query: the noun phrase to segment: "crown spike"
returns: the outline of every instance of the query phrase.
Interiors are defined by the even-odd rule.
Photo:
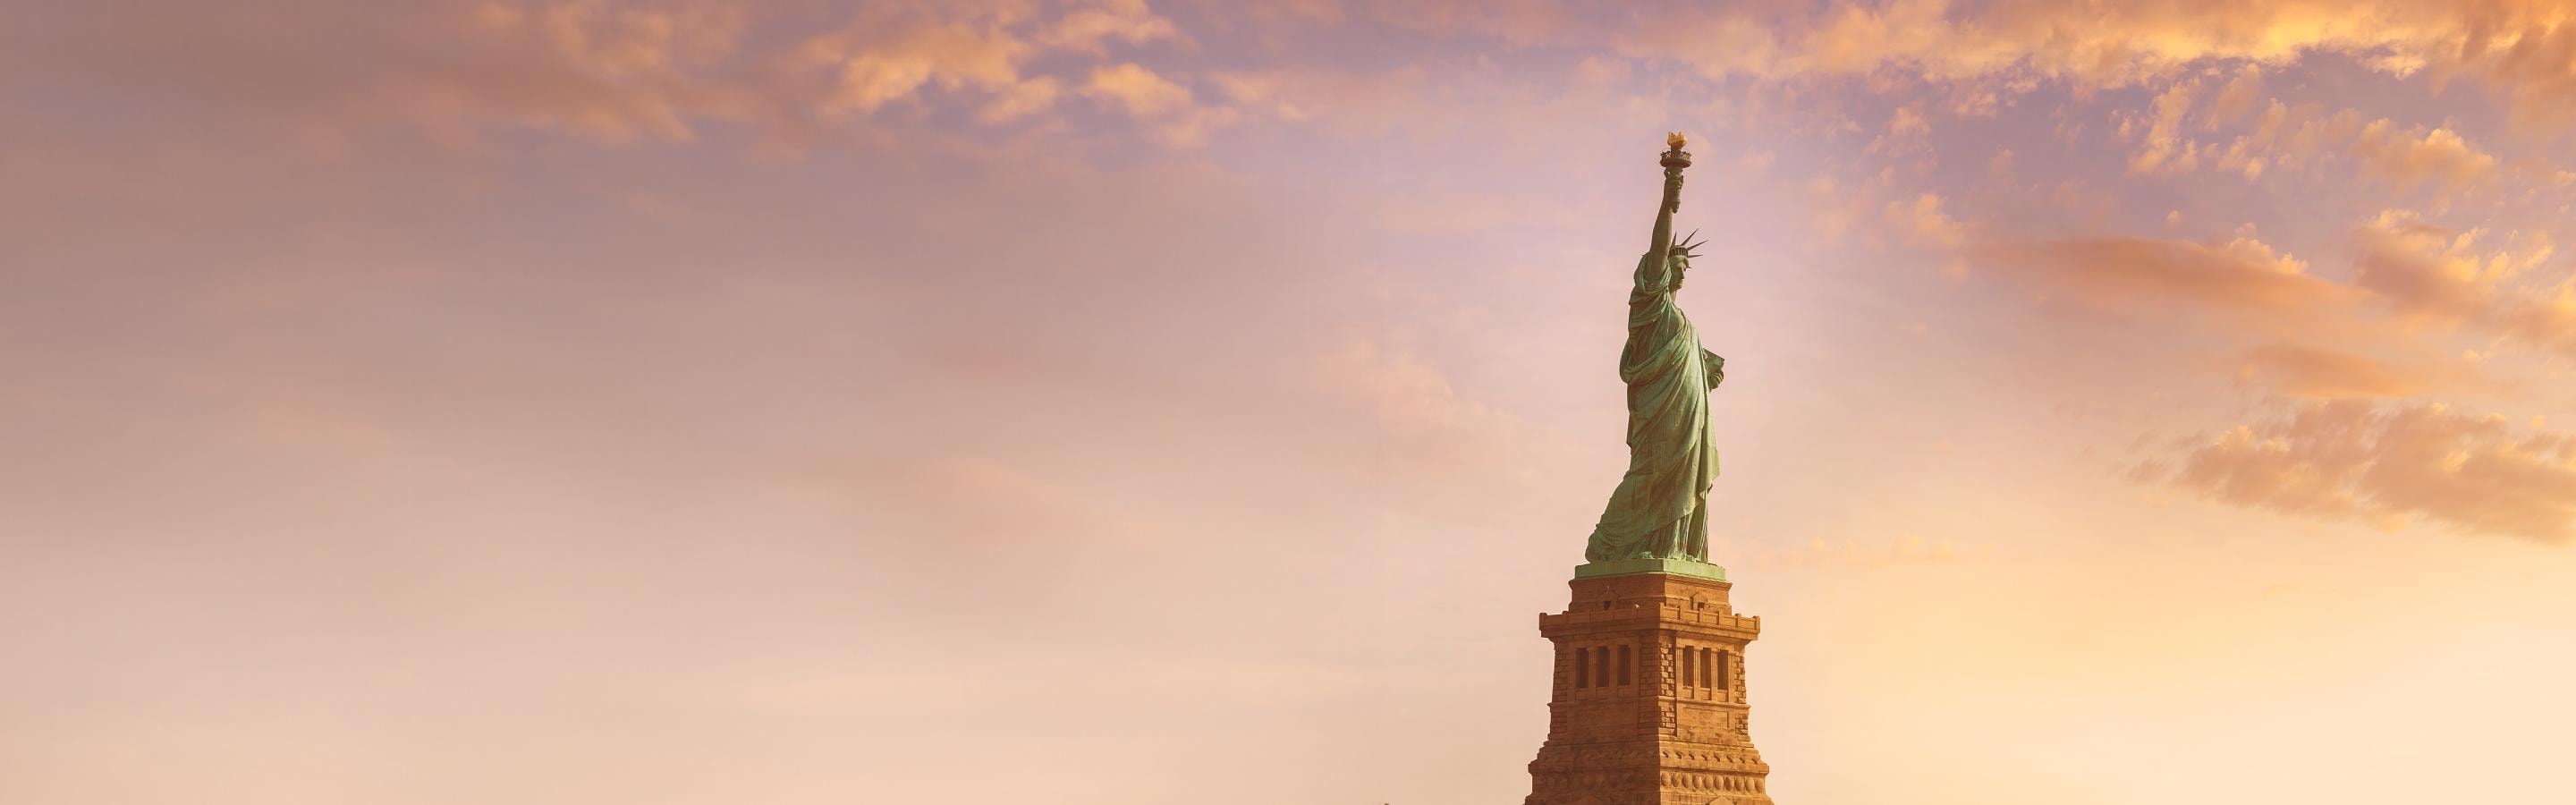
[[[1697,230],[1695,228],[1672,247],[1678,250],[1684,255],[1690,257],[1696,257],[1695,249],[1700,245],[1704,245],[1706,241],[1693,241],[1697,234]]]

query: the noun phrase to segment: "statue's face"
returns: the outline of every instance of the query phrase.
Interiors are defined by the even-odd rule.
[[[1669,271],[1669,288],[1678,289],[1682,285],[1689,266],[1689,257],[1678,252],[1674,252],[1669,255],[1668,263]]]

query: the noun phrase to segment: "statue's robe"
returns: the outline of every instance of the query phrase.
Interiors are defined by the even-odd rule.
[[[1707,559],[1705,497],[1719,471],[1718,455],[1709,435],[1708,393],[1723,380],[1723,359],[1703,349],[1693,326],[1674,302],[1666,270],[1650,254],[1641,260],[1629,302],[1628,333],[1618,371],[1627,388],[1629,468],[1611,497],[1586,549],[1587,561],[1600,561],[1643,557]]]

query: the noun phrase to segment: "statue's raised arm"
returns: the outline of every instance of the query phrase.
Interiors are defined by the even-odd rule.
[[[1669,150],[1662,155],[1661,163],[1664,169],[1663,191],[1642,270],[1636,279],[1641,289],[1664,286],[1667,254],[1672,244],[1672,219],[1680,205],[1680,192],[1684,181],[1683,170],[1691,164],[1689,154],[1681,149],[1687,144],[1684,136],[1678,132],[1668,135]]]

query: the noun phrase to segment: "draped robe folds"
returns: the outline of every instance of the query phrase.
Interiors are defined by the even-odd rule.
[[[1627,387],[1629,468],[1614,492],[1586,548],[1587,562],[1646,557],[1707,560],[1705,499],[1719,470],[1717,453],[1709,437],[1708,393],[1723,379],[1723,360],[1701,348],[1695,329],[1673,300],[1667,270],[1652,252],[1640,262],[1629,302],[1628,334],[1618,372]]]

